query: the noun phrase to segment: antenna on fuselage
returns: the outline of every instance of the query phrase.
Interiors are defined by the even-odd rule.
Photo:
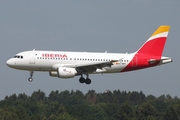
[[[32,50],[35,51],[35,48]]]

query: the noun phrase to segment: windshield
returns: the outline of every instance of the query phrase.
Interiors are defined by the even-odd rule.
[[[23,58],[23,56],[21,55],[15,55],[14,58],[24,59]]]

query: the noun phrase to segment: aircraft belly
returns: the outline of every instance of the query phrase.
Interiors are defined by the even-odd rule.
[[[35,71],[50,71],[51,69],[51,67],[45,66],[41,67],[43,66],[38,66],[33,65],[29,66],[22,66],[19,68],[17,69],[24,70],[29,70],[32,71],[30,70]]]

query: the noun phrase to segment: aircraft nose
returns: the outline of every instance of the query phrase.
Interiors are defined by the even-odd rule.
[[[14,66],[13,65],[13,61],[10,59],[6,61],[6,65],[10,67]]]

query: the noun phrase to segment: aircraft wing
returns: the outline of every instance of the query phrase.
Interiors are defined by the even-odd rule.
[[[77,72],[81,74],[82,73],[90,73],[94,72],[98,69],[102,69],[104,67],[111,67],[111,65],[115,64],[120,60],[113,60],[109,61],[105,61],[94,63],[86,63],[80,64],[68,65],[64,65],[64,67],[67,67],[76,68]]]
[[[119,61],[117,60],[112,60],[110,61],[106,61],[99,63],[87,64],[83,64],[77,65],[76,70],[80,73],[91,73],[97,70],[98,69],[102,69],[104,67],[112,67],[110,66],[117,62]]]

